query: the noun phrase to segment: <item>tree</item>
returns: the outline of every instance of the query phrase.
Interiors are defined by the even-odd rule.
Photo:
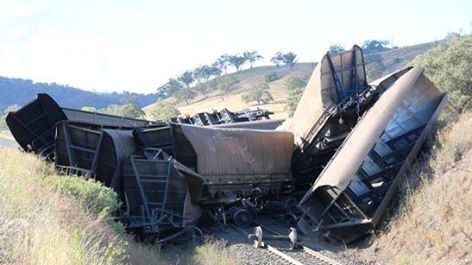
[[[202,80],[206,82],[212,77],[212,74],[211,67],[207,65],[203,65],[203,66],[198,67],[193,71],[193,75],[194,79],[198,80]]]
[[[276,52],[274,56],[269,60],[273,63],[274,63],[277,68],[279,68],[282,63],[283,65],[283,56],[282,52]]]
[[[289,115],[289,117],[292,117],[294,114],[300,100],[303,94],[305,88],[303,87],[299,87],[289,91],[287,101],[285,108]]]
[[[267,83],[263,83],[265,84],[253,87],[247,94],[242,95],[242,100],[246,103],[253,102],[253,101],[257,102],[258,105],[267,103],[274,100],[270,92],[270,88]]]
[[[208,95],[210,91],[211,91],[209,82],[205,82],[207,83],[200,83],[195,86],[194,89],[200,93],[205,99],[208,98]]]
[[[245,51],[244,53],[243,51],[243,56],[248,63],[249,61],[250,67],[251,68],[253,68],[253,64],[257,61],[263,59],[263,56],[257,53],[259,52],[255,51]]]
[[[282,55],[282,59],[284,64],[289,66],[290,70],[291,68],[292,70],[296,63],[296,59],[297,55],[291,52],[289,52],[287,53]]]
[[[386,50],[390,50],[391,48],[387,47],[391,45],[390,41],[386,40],[367,40],[363,43],[362,47],[364,54],[386,51]]]
[[[181,114],[179,110],[175,107],[176,104],[175,100],[162,100],[155,105],[151,112],[151,115],[153,119],[160,121],[166,121],[170,119],[171,118],[179,116]]]
[[[183,83],[187,89],[189,89],[191,84],[195,81],[193,73],[190,71],[186,71],[180,75],[177,79],[179,81]]]
[[[188,88],[184,88],[175,93],[176,98],[179,100],[183,100],[185,101],[187,105],[189,105],[192,99],[195,98],[197,93],[192,89]]]
[[[238,55],[231,55],[228,60],[229,64],[230,64],[235,67],[236,71],[239,72],[241,67],[245,62],[246,64],[246,58],[242,56]]]
[[[193,71],[194,77],[196,79],[202,80],[206,82],[207,82],[213,77],[218,76],[221,74],[221,70],[219,68],[212,66],[204,65],[197,68]]]
[[[332,54],[337,54],[342,52],[346,50],[345,49],[342,45],[338,44],[334,44],[329,47],[329,53]]]
[[[287,79],[285,83],[285,84],[289,90],[293,90],[299,88],[305,88],[307,84],[308,80],[308,76],[304,75],[300,76],[293,76]]]
[[[453,37],[446,45],[437,46],[414,60],[413,65],[423,67],[427,76],[440,88],[448,92],[450,100],[449,104],[459,113],[472,110],[472,35],[460,36]]]
[[[157,89],[158,97],[159,98],[166,98],[170,96],[171,96],[184,87],[182,83],[176,79],[172,78],[171,77],[168,81],[168,82],[161,86]]]
[[[120,116],[132,118],[142,118],[146,115],[145,114],[137,105],[130,103],[121,105],[115,104],[113,104],[101,109],[97,110],[97,112],[99,112],[112,115]]]
[[[221,55],[212,65],[224,72],[224,74],[227,74],[227,68],[229,64],[229,55],[225,54],[223,55]]]
[[[202,81],[196,87],[195,85],[195,90],[199,91],[206,99],[208,96],[208,94],[211,89],[211,85],[209,81],[212,77],[218,76],[222,73],[220,69],[213,66],[204,65],[199,67],[194,70],[194,75],[195,79]]]
[[[240,82],[239,80],[231,76],[225,76],[221,77],[217,85],[217,88],[222,91],[223,91],[223,95],[222,98],[224,101],[224,96],[228,95],[231,91],[233,91],[236,87],[235,85]]]

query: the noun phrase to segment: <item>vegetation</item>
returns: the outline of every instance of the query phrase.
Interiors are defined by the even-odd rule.
[[[194,90],[190,88],[184,88],[180,90],[175,94],[175,95],[177,99],[181,101],[185,101],[188,106],[193,98],[194,99],[197,95],[197,92]]]
[[[16,104],[9,106],[4,110],[3,114],[0,118],[0,130],[7,130],[8,128],[5,120],[8,113],[14,111],[18,110],[21,107]]]
[[[122,116],[132,118],[143,118],[145,114],[138,106],[132,103],[129,103],[121,105],[113,104],[101,109],[98,109],[97,112],[113,115]]]
[[[223,76],[219,81],[217,86],[219,90],[223,91],[224,95],[225,96],[235,89],[235,85],[239,83],[240,81],[234,77],[230,76]],[[224,100],[224,97],[223,98]]]
[[[283,64],[283,56],[282,52],[277,52],[271,59],[270,61],[278,68]]]
[[[375,255],[375,259],[394,264],[470,264],[472,257],[470,250],[472,242],[472,223],[470,222],[472,205],[472,195],[470,191],[472,187],[472,135],[469,129],[472,125],[472,117],[471,113],[465,113],[456,121],[451,121],[439,131],[430,145],[432,152],[416,165],[410,174],[405,179],[402,191],[402,199],[400,207],[386,228],[384,232],[380,234],[368,251],[371,256]]]
[[[376,53],[386,51],[392,49],[397,47],[390,47],[392,46],[390,41],[386,40],[367,40],[363,43],[362,47],[364,54]]]
[[[287,102],[285,106],[285,109],[288,113],[288,117],[292,117],[295,112],[297,106],[307,85],[308,80],[308,76],[294,76],[289,78],[288,78],[285,83],[289,91],[288,90],[288,95]]]
[[[265,80],[267,83],[270,82],[278,80],[280,77],[278,75],[276,71],[274,71],[270,73],[266,75],[265,76]]]
[[[222,240],[207,239],[205,245],[200,246],[195,249],[196,255],[193,260],[198,264],[205,265],[212,265],[210,264],[219,265],[236,265],[241,264],[241,261],[234,256],[226,247],[226,241]]]
[[[267,83],[262,84],[264,85],[260,85],[256,86],[247,93],[243,95],[242,94],[242,98],[245,103],[256,102],[257,102],[258,105],[262,104],[266,104],[271,101],[273,101],[273,99],[272,95],[269,90],[270,90],[270,88]]]
[[[228,59],[229,64],[235,67],[236,72],[239,72],[242,65],[246,63],[246,58],[244,56],[238,55],[230,55]]]
[[[437,86],[447,91],[451,100],[451,105],[459,112],[472,109],[472,35],[463,36],[455,35],[455,37],[451,38],[447,44],[444,44],[432,49],[415,60],[413,64],[425,68],[427,74]]]
[[[383,76],[386,68],[384,64],[383,65],[383,60],[381,56],[377,53],[373,53],[369,54],[365,54],[365,66],[367,77],[369,82],[373,81]]]
[[[288,112],[288,116],[291,117],[294,115],[295,111],[300,100],[303,94],[305,88],[303,87],[300,87],[296,88],[289,90],[288,95],[287,102],[285,106],[285,110]]]
[[[251,70],[253,68],[253,64],[259,60],[263,59],[263,56],[261,55],[256,51],[245,51],[244,53],[243,51],[243,56],[250,65]]]
[[[395,264],[470,264],[472,260],[472,253],[470,249],[472,242],[472,225],[470,221],[472,214],[472,195],[470,191],[472,187],[472,135],[469,130],[472,125],[472,111],[464,97],[469,97],[472,86],[470,73],[472,58],[472,40],[470,36],[458,36],[447,44],[433,49],[418,58],[413,64],[425,67],[426,73],[439,87],[449,92],[450,97],[453,108],[446,111],[439,125],[439,129],[429,141],[427,145],[431,151],[423,155],[402,182],[399,207],[389,219],[392,219],[367,251],[369,256],[377,261]]]
[[[307,85],[309,78],[307,75],[304,75],[300,76],[294,76],[290,77],[286,80],[285,84],[289,90],[293,90],[299,88],[305,88]]]
[[[345,51],[345,49],[342,45],[338,44],[334,44],[329,47],[329,51],[327,51],[331,54],[335,54],[340,53],[344,51]]]
[[[0,216],[0,264],[31,264],[40,265],[59,264],[72,265],[93,264],[108,265],[131,264],[193,264],[197,265],[240,264],[239,260],[225,247],[226,242],[219,240],[208,240],[201,246],[190,245],[181,249],[179,253],[173,253],[173,260],[150,244],[145,245],[136,242],[125,233],[123,225],[109,215],[119,207],[116,194],[111,190],[92,180],[86,180],[80,177],[59,176],[54,173],[53,167],[34,155],[23,153],[15,149],[0,148]]]
[[[95,112],[107,114],[111,115],[122,116],[130,118],[140,118],[138,119],[144,118],[145,114],[138,106],[132,103],[121,104],[123,105],[114,104],[110,105],[104,108],[98,109],[92,106],[83,106],[80,110],[91,112]]]
[[[112,104],[124,104],[123,99],[130,97],[135,97],[135,102],[139,107],[143,107],[156,101],[157,93],[149,94],[142,94],[127,92],[100,93],[84,90],[66,85],[62,85],[55,83],[41,83],[26,79],[0,77],[0,93],[3,97],[0,97],[0,110],[4,110],[9,106],[16,104],[22,106],[35,99],[37,93],[46,93],[52,96],[58,103],[61,106],[78,109],[85,105],[94,106],[97,108],[103,108]]]
[[[32,155],[23,154],[13,149],[0,149],[1,158],[0,165],[0,191],[2,195],[0,199],[0,262],[8,264],[122,264],[126,259],[126,241],[117,237],[117,233],[104,222],[108,218],[106,209],[114,208],[116,202],[108,189],[93,182],[89,182],[75,178],[69,178],[63,180],[71,184],[59,183],[55,177],[52,168]],[[78,202],[61,191],[71,190],[79,198]],[[92,203],[94,195],[102,195],[100,205]],[[90,206],[89,211],[81,207],[82,202]],[[97,211],[104,215],[96,215]]]
[[[167,121],[171,118],[179,116],[181,114],[179,110],[175,107],[176,103],[175,100],[162,100],[156,104],[151,112],[151,116],[153,120]]]

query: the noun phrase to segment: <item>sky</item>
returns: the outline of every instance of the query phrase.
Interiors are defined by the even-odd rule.
[[[123,90],[142,93],[151,93],[170,78],[201,65],[210,64],[223,53],[238,53],[248,50],[256,50],[266,58],[257,65],[268,65],[270,57],[277,51],[297,53],[300,62],[317,62],[331,44],[338,43],[346,47],[361,43],[367,39],[386,39],[398,46],[402,46],[442,39],[449,32],[472,32],[472,0],[426,1],[404,0],[387,1],[375,0],[342,0],[332,1],[300,0],[281,1],[275,0],[239,0],[235,1],[217,0],[172,0],[168,1],[150,0],[121,1],[117,0],[84,0],[78,1],[56,0],[29,1],[11,0],[0,0],[0,76],[31,79],[37,82],[59,83],[94,91],[109,92]]]

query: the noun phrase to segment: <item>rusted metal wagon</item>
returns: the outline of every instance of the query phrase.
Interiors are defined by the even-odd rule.
[[[367,85],[362,49],[355,45],[352,50],[324,56],[314,71],[292,119],[286,121],[269,119],[270,112],[263,110],[233,113],[227,110],[210,113],[200,113],[193,117],[177,118],[167,123],[148,121],[62,108],[46,94],[38,94],[38,98],[19,110],[8,114],[7,123],[13,135],[24,151],[36,153],[56,163],[56,168],[62,172],[92,177],[117,191],[124,204],[124,218],[130,229],[161,235],[171,231],[181,230],[194,224],[203,213],[208,213],[216,220],[226,222],[228,218],[240,224],[250,222],[252,214],[260,213],[264,214],[279,210],[297,218],[293,213],[297,202],[294,198],[302,198],[298,205],[303,213],[297,227],[305,234],[315,231],[330,231],[331,235],[346,240],[355,239],[377,225],[392,197],[400,178],[407,170],[422,144],[426,135],[446,104],[446,97],[417,68],[405,68]]]
[[[400,180],[406,173],[421,147],[432,126],[445,106],[448,97],[439,91],[430,80],[425,77],[422,69],[414,68],[409,70],[392,83],[390,87],[360,121],[325,168],[312,187],[298,204],[304,213],[298,224],[299,229],[306,234],[312,231],[329,231],[332,236],[348,241],[358,238],[377,225],[390,202]]]
[[[155,122],[110,115],[65,108],[61,108],[48,94],[38,94],[36,99],[32,101],[17,111],[7,113],[6,122],[13,136],[23,150],[29,152],[33,152],[52,161],[54,160],[54,146],[56,125],[58,122],[67,120],[86,123],[101,126],[110,126],[118,128],[123,127],[127,127],[146,126]]]

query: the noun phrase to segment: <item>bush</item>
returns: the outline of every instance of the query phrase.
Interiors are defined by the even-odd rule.
[[[289,91],[287,101],[285,108],[286,112],[287,110],[288,112],[289,117],[292,117],[294,114],[298,104],[303,94],[304,90],[304,88],[300,87],[298,88],[296,88]]]
[[[425,68],[426,75],[440,88],[448,92],[451,100],[452,106],[459,112],[472,109],[472,34],[465,36],[459,36],[452,38],[447,45],[442,45],[432,49],[414,60],[413,65]]]
[[[118,201],[117,194],[110,188],[104,186],[100,183],[93,180],[87,180],[83,178],[74,176],[60,176],[54,175],[46,178],[45,180],[59,191],[64,194],[72,197],[86,208],[90,213],[104,217],[118,210],[120,205]]]
[[[266,104],[271,101],[273,101],[273,98],[269,90],[271,88],[266,84],[258,86],[252,88],[249,92],[243,95],[242,96],[242,100],[246,103],[253,102],[254,100],[259,106],[262,102],[262,104]]]
[[[218,80],[218,83],[217,88],[225,93],[223,94],[226,95],[227,95],[232,91],[236,89],[236,84],[237,84],[241,81],[236,78],[231,76],[229,76],[225,75]]]
[[[277,73],[277,72],[274,71],[272,72],[271,73],[266,75],[265,77],[265,81],[268,83],[269,82],[275,81],[279,79],[280,79],[280,78]]]
[[[301,76],[293,76],[289,78],[285,81],[285,85],[287,86],[288,90],[293,90],[298,88],[302,88],[304,89],[306,87],[309,77],[305,75]]]
[[[52,168],[35,156],[22,153],[14,149],[0,148],[0,211],[0,264],[94,264],[98,265],[113,264],[125,264],[127,257],[125,252],[127,247],[126,242],[99,217],[80,205],[86,203],[96,213],[100,212],[105,213],[117,207],[115,194],[97,183],[68,177],[52,176]],[[67,196],[65,190],[70,190],[69,194],[74,194],[74,196]],[[96,194],[97,198],[92,198],[92,194]],[[75,200],[80,197],[81,202]],[[49,183],[54,183],[53,188]]]
[[[166,121],[170,119],[171,118],[179,116],[181,114],[179,110],[175,107],[176,103],[174,100],[163,100],[159,102],[155,105],[155,106],[151,112],[151,115],[153,119],[161,121]]]
[[[132,118],[143,118],[144,114],[144,112],[136,105],[132,103],[129,103],[121,105],[113,104],[106,107],[107,108],[98,109],[97,112],[108,114]],[[89,109],[92,110],[94,109]]]

